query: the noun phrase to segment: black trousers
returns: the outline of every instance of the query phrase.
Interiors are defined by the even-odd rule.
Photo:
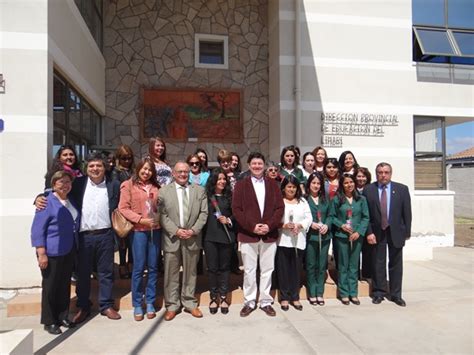
[[[372,278],[373,276],[373,270],[372,272],[374,262],[373,257],[374,259],[374,252],[375,246],[368,243],[365,237],[364,239],[362,249],[362,253],[361,274],[362,278]]]
[[[392,298],[401,298],[402,288],[403,264],[403,247],[397,249],[393,244],[389,227],[377,238],[377,243],[374,248],[373,281],[373,296],[383,297],[388,295]],[[387,282],[386,267],[387,247],[388,246],[389,265],[388,263],[390,287],[388,291]]]
[[[46,269],[41,270],[42,276],[42,289],[41,312],[41,324],[47,325],[58,324],[68,317],[70,300],[71,276],[74,262],[75,252],[73,251],[63,256],[48,256],[48,265]]]
[[[280,301],[299,301],[300,281],[300,270],[302,263],[302,250],[286,247],[277,247],[276,258],[276,266]]]
[[[204,248],[206,256],[207,267],[209,286],[211,297],[226,296],[229,291],[229,279],[231,260],[231,256],[233,245],[235,243],[229,244],[220,243],[209,241],[204,241]]]
[[[123,266],[127,265],[127,250],[128,252],[128,263],[134,264],[133,263],[133,255],[130,241],[131,237],[129,234],[127,237],[123,238],[118,238],[119,252],[119,266]]]

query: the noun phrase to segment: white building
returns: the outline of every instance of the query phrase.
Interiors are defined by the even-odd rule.
[[[92,147],[114,147],[121,143],[129,144],[139,156],[147,147],[140,137],[140,88],[159,87],[240,89],[243,93],[243,141],[239,143],[206,142],[201,144],[191,141],[167,145],[173,160],[188,154],[201,145],[213,156],[220,146],[245,156],[251,150],[258,149],[274,160],[278,160],[282,146],[297,144],[303,153],[322,143],[331,156],[338,157],[343,150],[352,150],[361,165],[372,170],[381,160],[390,162],[394,169],[393,179],[410,186],[413,208],[413,236],[406,249],[406,257],[429,258],[430,245],[452,245],[454,233],[453,214],[453,193],[447,190],[444,169],[444,126],[474,119],[474,62],[468,45],[473,37],[474,21],[459,14],[460,24],[442,12],[442,22],[412,16],[412,0],[373,1],[315,0],[154,1],[109,0],[90,2],[78,0],[0,0],[1,13],[0,72],[5,80],[4,92],[0,94],[0,115],[6,126],[0,135],[1,177],[1,209],[0,288],[38,285],[40,278],[29,239],[29,231],[34,210],[32,203],[34,196],[43,189],[44,176],[55,147],[63,143],[75,144],[82,156]],[[195,41],[203,34],[227,47],[221,51],[228,68],[206,69],[195,67]]]

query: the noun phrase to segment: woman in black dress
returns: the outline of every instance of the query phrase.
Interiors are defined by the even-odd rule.
[[[204,239],[204,248],[206,257],[208,272],[210,294],[211,300],[209,305],[210,313],[213,314],[217,313],[220,304],[221,312],[227,315],[229,308],[229,304],[227,300],[227,294],[229,291],[229,277],[231,265],[231,259],[232,251],[235,241],[235,235],[233,228],[231,205],[231,195],[230,184],[224,170],[220,168],[216,168],[212,172],[206,186],[208,198],[208,208],[209,212],[207,222],[207,227]]]

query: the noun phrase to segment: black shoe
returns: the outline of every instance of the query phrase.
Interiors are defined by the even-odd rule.
[[[45,330],[49,333],[54,335],[58,335],[62,333],[61,329],[60,329],[59,325],[55,324],[51,324],[53,325],[44,325],[44,330]]]
[[[372,303],[375,304],[380,304],[384,299],[383,297],[379,296],[375,296],[374,298],[373,296]]]
[[[395,298],[392,298],[392,302],[393,302],[399,306],[402,307],[406,307],[406,303],[402,298],[398,298],[399,297]]]
[[[71,321],[68,319],[64,319],[60,322],[59,326],[63,326],[67,328],[73,328],[75,327],[75,323]]]
[[[356,297],[351,297],[350,295],[349,299],[351,303],[352,302],[355,305],[360,305],[360,300]]]
[[[292,302],[289,303],[296,309],[296,310],[301,311],[303,310],[303,306],[300,304],[294,304],[296,303],[292,301]]]
[[[317,298],[314,298],[313,301],[310,297],[309,302],[311,305],[317,305],[319,304]]]
[[[217,297],[212,297],[210,302],[209,305],[209,310],[211,314],[216,314],[218,310],[219,307],[217,301]]]
[[[349,299],[345,297],[343,298],[341,298],[341,303],[344,305],[349,305],[350,303]]]
[[[221,295],[220,303],[221,313],[224,314],[228,314],[229,312],[229,304],[225,296],[223,298]]]
[[[289,305],[287,304],[285,305],[281,304],[281,309],[284,311],[288,311],[289,309]]]

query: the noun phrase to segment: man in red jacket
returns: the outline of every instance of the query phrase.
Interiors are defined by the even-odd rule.
[[[244,269],[244,277],[243,288],[245,304],[240,313],[240,317],[247,317],[256,307],[257,285],[256,272],[258,264],[260,268],[259,296],[260,308],[269,316],[276,316],[275,311],[272,306],[273,299],[270,293],[272,273],[274,269],[274,261],[276,250],[276,241],[278,237],[278,228],[281,223],[284,211],[284,204],[281,192],[277,182],[264,176],[265,158],[260,152],[254,152],[249,155],[248,162],[250,175],[237,182],[234,190],[232,208],[234,216],[238,223],[238,240],[241,244],[240,247]]]

